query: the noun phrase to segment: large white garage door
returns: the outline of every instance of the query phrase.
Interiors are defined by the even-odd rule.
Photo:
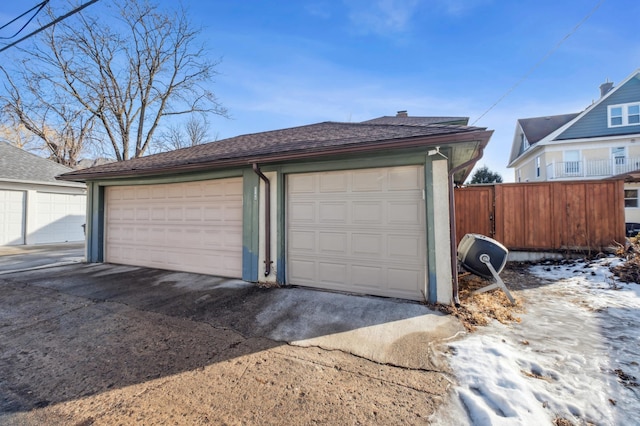
[[[425,219],[423,195],[424,177],[422,166],[356,170],[288,175],[287,180],[287,247],[288,283],[293,284],[368,294],[422,300],[426,277],[426,258]]]
[[[29,239],[30,243],[38,244],[80,241],[84,240],[84,233],[82,225],[86,223],[86,195],[80,194],[65,194],[57,193],[37,192],[34,205],[36,218],[36,226]]]
[[[242,178],[225,179],[171,184],[113,187],[106,188],[106,262],[240,278],[242,274]]]
[[[0,245],[19,245],[24,244],[25,199],[27,194],[23,191],[0,190]]]

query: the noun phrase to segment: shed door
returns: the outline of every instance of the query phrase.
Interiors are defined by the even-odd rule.
[[[106,262],[239,278],[242,276],[242,177],[215,180],[169,184],[106,187]]]
[[[29,241],[36,244],[81,241],[85,239],[82,225],[86,223],[86,196],[82,194],[65,194],[57,193],[37,192],[35,199],[35,207],[37,225],[35,230],[30,235]]]
[[[423,196],[424,180],[423,168],[417,166],[294,174],[287,176],[287,275],[289,284],[293,284],[358,293],[422,300],[426,279],[426,259],[425,216]]]
[[[19,245],[24,244],[25,214],[26,191],[0,190],[0,245]]]

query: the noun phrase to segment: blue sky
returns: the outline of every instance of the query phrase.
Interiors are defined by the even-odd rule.
[[[633,0],[500,1],[496,0],[344,0],[203,2],[186,1],[192,21],[205,27],[203,34],[213,56],[222,58],[213,90],[230,112],[232,119],[211,118],[211,135],[220,139],[237,135],[324,121],[360,121],[405,110],[411,115],[436,115],[469,116],[471,124],[522,78],[569,34],[596,7],[595,12],[515,89],[493,109],[474,124],[495,131],[481,163],[498,172],[508,181],[513,181],[513,171],[506,167],[517,118],[579,112],[600,96],[598,86],[607,79],[617,84],[640,65],[640,2]],[[24,6],[0,6],[1,17],[16,11]],[[162,4],[173,5],[174,1],[162,0]],[[100,2],[90,8],[103,7]]]

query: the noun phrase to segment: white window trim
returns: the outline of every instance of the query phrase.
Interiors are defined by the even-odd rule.
[[[629,126],[635,126],[640,125],[640,123],[629,123],[628,120],[629,115],[628,110],[629,112],[629,107],[634,106],[638,106],[640,109],[640,102],[634,102],[630,103],[621,104],[613,105],[608,105],[607,116],[607,120],[608,128],[613,128]],[[622,112],[622,123],[614,125],[611,122],[611,110],[614,108],[621,108]]]
[[[632,208],[636,208],[634,209],[640,208],[640,190],[637,188],[625,188],[625,196],[624,200],[625,208],[627,209]],[[626,205],[626,201],[629,200],[636,200],[636,206],[634,207],[627,207]],[[626,197],[626,191],[636,191],[636,197]]]
[[[541,176],[541,156],[537,156],[535,159],[536,178],[542,177]]]
[[[618,146],[616,147],[612,147],[611,150],[611,159],[618,165],[625,164],[627,160],[627,148],[624,146]],[[622,150],[622,156],[618,157],[615,157],[614,149],[615,150],[619,148],[623,149]],[[618,158],[622,158],[622,162],[618,164],[617,160]]]

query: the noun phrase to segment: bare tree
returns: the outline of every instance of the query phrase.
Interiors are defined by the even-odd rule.
[[[150,148],[163,117],[195,113],[226,115],[226,110],[206,87],[215,75],[219,61],[210,59],[204,46],[197,41],[201,30],[192,26],[183,8],[170,12],[162,11],[158,5],[142,0],[116,0],[106,5],[116,16],[115,20],[107,20],[99,9],[90,8],[42,33],[41,41],[24,52],[26,66],[22,81],[32,81],[34,85],[47,85],[50,90],[40,94],[51,105],[66,106],[64,113],[76,120],[73,128],[58,132],[69,137],[80,137],[84,126],[96,123],[94,131],[110,144],[118,161],[141,156]],[[10,87],[13,91],[14,109],[22,122],[43,122],[33,118],[33,110],[20,95],[25,88],[16,84]],[[36,97],[30,96],[29,101],[41,101]],[[50,19],[55,16],[55,11],[49,10]],[[73,116],[72,111],[78,112],[79,117]]]
[[[164,151],[196,146],[209,141],[208,124],[205,117],[199,119],[192,115],[184,125],[180,126],[174,124],[167,127],[160,133],[159,137],[158,146],[159,150]]]
[[[0,66],[0,70],[4,75],[4,87],[5,93],[1,98],[4,102],[3,117],[8,118],[8,122],[13,124],[13,128],[16,132],[23,128],[43,142],[50,159],[66,166],[73,167],[77,164],[79,157],[90,138],[95,120],[94,116],[82,108],[72,104],[68,104],[56,94],[55,90],[51,90],[51,82],[45,78],[23,78],[34,74],[27,60],[22,71],[23,83],[22,90],[18,88],[9,74],[4,68]],[[22,93],[31,101],[25,103]]]
[[[199,145],[207,141],[208,135],[208,124],[206,118],[199,120],[192,115],[187,122],[185,126],[185,130],[188,142],[190,143],[190,146],[194,146]]]

